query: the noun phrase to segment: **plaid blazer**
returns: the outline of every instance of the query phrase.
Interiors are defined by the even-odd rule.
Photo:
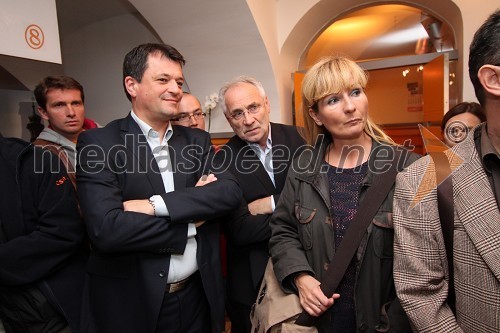
[[[413,328],[416,332],[500,332],[500,213],[495,197],[479,156],[474,144],[474,135],[470,134],[465,141],[446,153],[453,169],[454,221],[454,238],[453,249],[454,277],[456,296],[456,318],[446,303],[448,291],[448,267],[438,212],[434,164],[429,156],[422,158],[400,173],[397,178],[394,199],[394,221],[395,233],[394,256],[394,275],[396,289],[402,305],[409,317]],[[474,130],[481,130],[481,125]]]

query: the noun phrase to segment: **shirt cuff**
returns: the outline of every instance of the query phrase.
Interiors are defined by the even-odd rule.
[[[149,199],[154,202],[155,211],[155,215],[160,217],[163,216],[169,216],[169,212],[163,199],[160,195],[154,195]]]
[[[188,238],[196,236],[197,232],[196,227],[194,223],[189,223],[188,226],[188,234],[187,236]]]
[[[271,202],[272,212],[276,211],[275,210],[275,205],[274,196],[272,195],[270,196]]]

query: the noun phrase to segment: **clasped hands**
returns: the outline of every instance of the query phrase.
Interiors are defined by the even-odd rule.
[[[334,294],[329,298],[324,295],[320,287],[321,283],[312,276],[306,273],[301,273],[296,276],[294,280],[297,287],[299,291],[299,295],[300,303],[306,312],[312,316],[317,317],[324,313],[328,309],[333,305],[336,299],[340,298],[340,294]]]
[[[141,213],[153,216],[155,215],[154,208],[150,203],[148,199],[141,199],[137,200],[128,200],[123,202],[123,210],[127,212],[134,212]],[[206,185],[217,180],[216,176],[213,173],[208,175],[203,175],[198,181],[195,186],[197,187]],[[199,221],[194,224],[197,228],[204,224],[206,221]]]

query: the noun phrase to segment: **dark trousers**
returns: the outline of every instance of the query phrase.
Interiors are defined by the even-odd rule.
[[[156,330],[157,333],[180,333],[211,332],[210,312],[209,305],[203,290],[200,273],[195,273],[192,279],[184,289],[173,293],[165,293]]]
[[[251,327],[250,316],[251,306],[243,304],[229,298],[229,297],[225,299],[227,303],[226,306],[226,311],[231,322],[231,333],[251,333]]]

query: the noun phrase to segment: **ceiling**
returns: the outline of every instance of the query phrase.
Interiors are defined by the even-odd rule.
[[[131,13],[134,14],[138,14],[137,10],[131,5],[129,1],[125,0],[56,0],[57,13],[61,39],[65,36],[79,29],[96,22],[110,18],[114,16],[122,15]]]
[[[348,54],[356,60],[378,59],[387,57],[418,54],[433,52],[447,51],[454,48],[454,39],[447,25],[416,8],[404,5],[397,5],[381,5],[364,8],[350,13],[338,19],[326,28],[314,41],[308,51],[308,55],[322,55],[337,52]],[[87,25],[119,15],[130,14],[140,16],[139,12],[126,0],[56,0],[61,40],[66,35]],[[172,12],[176,12],[178,4],[172,2],[170,6]],[[182,6],[178,9],[186,10]]]
[[[357,10],[337,19],[324,29],[311,44],[302,61],[303,69],[323,55],[339,52],[347,54],[356,60],[377,59],[396,56],[436,52],[435,44],[443,51],[454,47],[454,40],[447,25],[429,16],[416,8],[400,5],[382,5]],[[66,37],[75,31],[89,25],[118,15],[131,14],[141,19],[145,25],[154,31],[130,2],[126,0],[56,0],[60,39],[62,44]],[[0,89],[10,89],[23,86],[16,78],[14,73],[10,73],[0,66]],[[172,1],[169,5],[169,10],[174,13],[186,9],[181,2]],[[209,10],[210,2],[200,1],[199,5]]]
[[[60,40],[62,44],[67,36],[71,35],[75,31],[97,22],[108,19],[112,17],[127,14],[131,14],[142,18],[136,9],[126,0],[56,0],[56,5]],[[0,54],[0,89],[11,90],[22,90],[29,91],[30,82],[31,76],[28,80],[25,73],[18,73],[23,69],[32,73],[32,75],[37,81],[39,77],[46,75],[47,71],[47,67],[42,66],[39,61],[8,56]],[[47,72],[57,72],[54,68],[61,65],[54,64],[50,64],[51,70]]]
[[[448,51],[454,49],[454,39],[447,25],[416,8],[403,5],[380,5],[365,8],[348,14],[338,19],[321,32],[311,45],[307,53],[304,66],[308,67],[317,61],[321,56],[336,53],[346,54],[356,60],[370,60],[401,56]]]

